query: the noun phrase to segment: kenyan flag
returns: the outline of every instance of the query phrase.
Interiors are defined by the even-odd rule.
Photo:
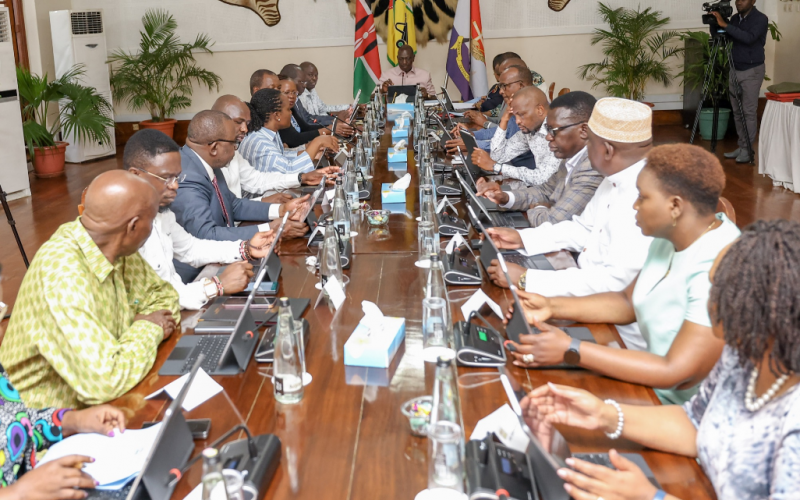
[[[360,103],[366,103],[373,90],[378,84],[381,75],[381,71],[373,13],[365,0],[356,0],[356,14],[354,52],[354,82],[353,93],[354,97],[361,89]]]

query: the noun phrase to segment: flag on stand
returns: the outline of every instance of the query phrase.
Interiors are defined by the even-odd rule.
[[[387,57],[392,66],[397,66],[397,52],[400,47],[404,45],[410,45],[415,54],[417,49],[413,11],[409,4],[412,0],[390,0],[390,5],[388,11],[387,36]]]
[[[353,92],[354,98],[361,89],[360,103],[367,103],[374,88],[378,85],[381,75],[381,70],[376,33],[373,14],[366,0],[356,0],[356,19],[355,24]]]
[[[488,91],[488,87],[480,12],[479,0],[458,0],[449,47],[446,67],[448,75],[460,92],[463,101],[469,100],[474,97],[486,95]]]

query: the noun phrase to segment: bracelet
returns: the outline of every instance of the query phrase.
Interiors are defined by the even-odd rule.
[[[249,261],[251,258],[251,256],[249,248],[249,242],[245,240],[242,240],[240,244],[240,255],[243,261]]]
[[[653,500],[664,500],[666,497],[666,492],[662,490],[658,490],[653,498]]]
[[[214,276],[213,278],[212,276],[212,280],[215,284],[217,288],[218,294],[217,296],[219,297],[224,295],[224,289],[218,277]]]
[[[624,415],[620,406],[615,400],[611,399],[607,399],[603,402],[612,406],[617,410],[618,414],[618,424],[616,429],[612,434],[605,433],[608,438],[614,440],[618,439],[621,435],[623,430],[624,424]]]

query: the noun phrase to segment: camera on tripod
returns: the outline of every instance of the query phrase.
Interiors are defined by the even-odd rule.
[[[709,2],[703,3],[702,8],[707,13],[702,16],[702,22],[713,27],[719,27],[715,16],[710,13],[714,12],[718,12],[725,21],[728,22],[733,13],[733,8],[730,0],[719,0],[716,2]]]

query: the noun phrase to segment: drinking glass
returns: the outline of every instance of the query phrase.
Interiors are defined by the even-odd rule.
[[[422,326],[423,332],[423,349],[436,348],[438,349],[447,347],[447,319],[446,304],[444,299],[440,297],[430,297],[423,300],[423,322]]]
[[[430,263],[430,254],[438,252],[438,235],[435,231],[434,223],[430,221],[424,220],[419,223],[418,230],[418,261],[422,267],[426,267]]]

